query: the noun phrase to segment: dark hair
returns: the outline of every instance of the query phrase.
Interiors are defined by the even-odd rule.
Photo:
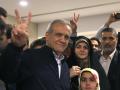
[[[2,34],[6,33],[6,24],[0,17],[0,33]]]
[[[104,27],[100,34],[100,39],[102,37],[102,33],[105,32],[111,32],[115,35],[114,36],[118,37],[117,33],[115,29],[110,27],[106,27],[105,29]]]
[[[91,37],[90,40],[96,40],[98,43],[100,47],[101,43],[98,38],[94,37]]]
[[[6,35],[8,39],[11,38],[12,25],[8,24],[6,26]]]
[[[30,48],[33,48],[31,49],[36,48],[34,47],[41,45],[39,46],[44,46],[46,44],[45,37],[38,39],[32,42],[30,46]]]
[[[71,25],[66,21],[59,19],[57,19],[53,21],[48,25],[47,30],[47,32],[52,32],[53,30],[52,29],[53,25],[59,23],[57,24],[62,24],[70,26],[71,29]]]
[[[93,50],[92,45],[90,39],[84,36],[80,36],[76,37],[75,43],[76,42],[81,39],[83,39],[87,42],[84,43],[88,42],[87,43],[89,50],[88,56],[89,58],[88,63],[90,68],[91,66],[90,65],[92,59],[93,59],[92,55],[93,57]],[[74,65],[78,64],[77,57],[75,53],[75,44],[74,46],[74,50],[73,48],[72,53],[69,59],[68,65],[69,65],[70,68],[72,66],[70,65]],[[85,67],[83,65],[77,65],[82,67],[80,68],[82,69]]]
[[[4,17],[7,17],[7,12],[4,8],[0,7],[0,15]]]
[[[6,24],[0,17],[0,34],[4,34],[6,31]],[[0,7],[0,16],[7,17],[7,12],[4,8]]]
[[[70,39],[68,43],[68,47],[73,48],[73,41]]]

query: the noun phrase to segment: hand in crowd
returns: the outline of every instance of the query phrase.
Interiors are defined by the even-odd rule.
[[[111,14],[108,19],[106,23],[104,24],[109,27],[110,24],[114,22],[119,21],[120,19],[116,19],[115,16],[117,13],[115,12]]]
[[[72,68],[70,68],[70,76],[71,78],[77,76],[81,75],[80,74],[80,67],[78,66],[72,66]]]
[[[17,23],[18,24],[13,27],[12,36],[12,40],[15,45],[19,47],[23,46],[27,43],[28,37],[29,33],[28,35],[28,26],[31,20],[32,15],[29,11],[28,16],[26,20],[21,18],[19,13],[18,10],[15,10],[16,19]]]
[[[77,32],[76,29],[77,31],[77,26],[79,18],[80,15],[78,14],[77,16],[74,12],[74,16],[71,18],[70,23],[72,27],[72,32],[73,34]]]

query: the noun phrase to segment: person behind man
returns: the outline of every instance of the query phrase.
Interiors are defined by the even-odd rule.
[[[8,42],[8,40],[6,36],[7,36],[6,31],[6,23],[7,11],[2,7],[0,7],[0,58],[2,54],[2,52],[5,50],[3,50],[6,46]],[[1,69],[0,71],[0,90],[6,90],[6,87],[4,81],[2,80],[1,73]],[[1,64],[0,66],[1,68]],[[1,62],[1,59],[0,60]]]
[[[17,90],[15,89],[16,87],[15,83],[16,84],[17,71],[19,64],[20,63],[19,58],[23,51],[24,46],[25,46],[28,39],[28,25],[31,19],[31,14],[30,12],[26,21],[25,19],[23,23],[23,21],[20,17],[18,10],[15,10],[16,17],[17,23],[17,25],[13,27],[12,28],[12,32],[9,32],[7,36],[10,37],[11,42],[6,45],[6,46],[0,57],[0,76],[5,83],[6,85],[6,90]],[[1,88],[0,90],[2,90]],[[7,32],[6,33],[7,35]]]
[[[9,37],[8,38],[8,34],[9,30],[7,30],[9,27],[10,26],[6,24],[6,22],[7,12],[4,8],[0,7],[0,53],[1,55],[1,51],[7,46],[7,42],[9,41],[7,41]]]
[[[6,47],[11,41],[11,36],[12,26],[8,24],[6,26],[6,32],[1,35],[0,36],[0,53],[2,53]]]
[[[73,46],[73,41],[70,39],[67,47],[64,51],[63,53],[64,55],[67,59],[68,61],[68,58],[71,56],[72,52],[71,54]]]
[[[67,23],[62,20],[54,20],[48,27],[46,34],[46,46],[43,47],[39,49],[32,49],[28,51],[25,52],[21,58],[22,61],[19,69],[18,74],[17,90],[69,90],[70,88],[70,82],[69,71],[66,61],[65,63],[65,59],[62,53],[64,53],[63,52],[67,46],[69,41],[70,36],[72,31],[71,30],[71,26]]]
[[[117,19],[116,16],[117,12],[115,12],[111,14],[110,15],[108,19],[102,27],[101,26],[96,35],[96,38],[100,39],[98,38],[100,38],[100,34],[102,30],[108,27],[111,27],[109,26],[115,22],[120,21],[120,19]]]
[[[93,52],[97,52],[100,53],[101,51],[101,42],[99,41],[100,40],[95,37],[91,37],[93,38],[90,38],[91,44],[92,42]]]
[[[6,32],[6,28],[5,30],[6,26],[6,22],[7,12],[4,8],[0,7],[0,35],[1,35]]]
[[[30,47],[32,49],[36,49],[40,48],[44,46],[46,42],[45,39],[45,37],[42,37],[42,38],[34,40],[31,44]]]
[[[63,54],[64,54],[66,58],[69,58],[70,57],[72,52],[73,46],[77,37],[77,26],[79,19],[79,14],[76,15],[75,12],[73,17],[72,15],[72,18],[70,20],[70,24],[72,28],[72,32],[69,42],[68,47],[64,50]],[[67,59],[67,60],[68,60],[69,59]]]
[[[120,73],[120,69],[119,71],[118,69],[120,65],[120,53],[116,50],[117,42],[117,38],[118,40],[117,35],[117,31],[116,33],[115,29],[108,27],[109,28],[104,28],[101,32],[101,36],[100,34],[101,38],[100,36],[101,44],[102,52],[100,56],[98,57],[99,61],[101,64],[105,72],[107,77],[108,77],[108,80],[110,84],[110,88],[112,88],[109,90],[120,90],[120,85],[119,87],[120,79],[120,75],[117,75]]]

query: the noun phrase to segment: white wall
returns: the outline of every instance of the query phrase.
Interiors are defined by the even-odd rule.
[[[47,27],[50,22],[42,22],[44,23],[39,23],[38,26],[38,37],[40,37],[44,36],[47,29]]]
[[[78,35],[84,35],[88,37],[94,36],[95,34],[102,25],[103,27],[103,25],[107,20],[109,16],[109,14],[106,14],[102,15],[98,15],[86,17],[82,17],[80,18],[77,31],[78,31]],[[44,36],[44,35],[46,31],[47,26],[49,22],[45,22],[43,23],[39,23],[38,26],[38,37],[40,37]],[[120,28],[120,21],[117,22],[111,25],[112,26],[115,28]]]

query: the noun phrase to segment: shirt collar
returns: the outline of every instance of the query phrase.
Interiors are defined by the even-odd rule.
[[[53,53],[55,57],[56,60],[60,60],[60,61],[64,59],[64,55],[60,54],[62,55],[57,55],[53,50]]]
[[[113,52],[109,55],[109,58],[112,59],[116,51],[116,47]],[[103,50],[101,53],[103,57]]]
[[[111,59],[112,59],[116,51],[116,47],[113,52],[109,55]]]

